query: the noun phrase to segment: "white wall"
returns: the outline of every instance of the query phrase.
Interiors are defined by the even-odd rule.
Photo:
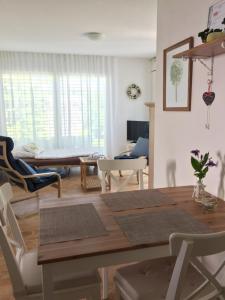
[[[118,153],[125,150],[127,140],[126,135],[126,126],[127,120],[138,120],[142,121],[148,120],[148,108],[143,104],[150,101],[151,93],[151,61],[147,59],[141,58],[116,58],[116,72],[115,76],[116,80],[116,94],[117,102],[119,107],[118,114],[115,126],[118,128],[117,143],[117,149]],[[129,99],[126,93],[128,86],[133,83],[137,84],[141,89],[141,96],[136,100],[129,100]]]
[[[201,42],[197,36],[197,33],[206,27],[209,6],[216,1],[208,0],[158,0],[158,26],[157,49],[157,76],[156,109],[155,159],[155,187],[168,186],[167,173],[167,169],[169,165],[175,169],[176,185],[185,185],[194,184],[195,180],[190,162],[190,149],[198,148],[204,152],[209,151],[211,156],[220,162],[218,152],[222,155],[223,161],[223,165],[220,163],[218,167],[210,170],[205,180],[207,186],[207,190],[224,198],[224,191],[223,187],[225,172],[225,85],[224,81],[225,75],[225,54],[215,58],[215,72],[213,89],[216,93],[216,97],[211,109],[211,130],[205,130],[206,112],[206,107],[202,99],[202,93],[207,90],[207,72],[199,62],[194,62],[193,75],[192,104],[191,112],[163,112],[163,49],[164,49],[190,36],[195,36],[195,45]]]

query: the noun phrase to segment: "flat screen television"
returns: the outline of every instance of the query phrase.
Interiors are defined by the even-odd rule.
[[[147,121],[134,121],[128,120],[127,123],[127,140],[131,141],[136,142],[139,137],[148,138],[149,138],[149,122]]]

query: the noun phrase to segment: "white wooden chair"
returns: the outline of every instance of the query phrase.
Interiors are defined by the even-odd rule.
[[[210,234],[183,234],[175,233],[170,236],[170,247],[171,257],[160,258],[135,264],[119,269],[115,276],[115,282],[120,298],[126,300],[157,300],[161,299],[170,300],[178,300],[183,299],[187,300],[196,299],[200,300],[221,299],[225,299],[225,288],[221,285],[217,279],[217,275],[223,270],[225,263],[224,261],[213,274],[209,272],[207,268],[201,262],[201,257],[208,256],[225,251],[225,232]]]
[[[4,226],[0,221],[0,245],[8,270],[12,283],[14,296],[16,300],[27,300],[31,299],[40,300],[42,299],[42,267],[37,265],[37,251],[27,251],[20,229],[10,204],[8,201],[11,196],[11,188],[8,183],[0,187],[0,207],[3,207],[3,221],[8,225]],[[98,273],[96,270],[92,271],[85,271],[81,274],[76,272],[67,274],[66,270],[62,270],[62,274],[54,279],[54,300],[75,299],[92,299],[94,300],[101,299],[100,286],[100,278]],[[9,235],[9,230],[11,234]]]
[[[115,183],[116,187],[116,192],[122,191],[122,190],[134,175],[138,174],[139,188],[140,190],[144,188],[143,179],[143,171],[146,167],[147,163],[147,159],[142,157],[136,159],[121,160],[109,159],[102,159],[97,161],[98,166],[99,170],[99,175],[101,182],[102,193],[106,193],[106,185],[111,186],[111,183],[106,181],[111,180]],[[108,268],[102,268],[103,290],[103,299],[108,297]],[[112,172],[115,171],[122,171],[127,170],[132,171],[122,183],[120,181]]]
[[[115,183],[116,187],[116,192],[118,192],[122,190],[127,184],[131,179],[132,177],[138,173],[139,183],[139,189],[143,189],[144,188],[143,179],[143,171],[146,167],[148,161],[144,158],[137,158],[139,159],[122,160],[106,159],[98,160],[98,167],[100,171],[99,174],[101,182],[102,192],[106,192],[106,179],[109,178]],[[121,183],[119,179],[113,174],[113,171],[124,171],[122,170],[127,170],[132,171],[132,173],[128,175],[126,179]]]
[[[11,186],[9,183],[6,183],[0,187],[0,201],[1,213],[2,225],[6,225],[7,233],[11,235],[12,239],[10,239],[11,243],[15,245],[16,251],[16,255],[19,256],[26,252],[27,250],[21,231],[19,225],[17,221],[11,205],[10,202],[13,198],[13,194]]]

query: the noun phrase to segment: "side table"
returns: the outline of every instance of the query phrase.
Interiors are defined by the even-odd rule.
[[[84,191],[90,190],[93,189],[101,189],[101,185],[100,180],[98,176],[97,164],[97,160],[95,159],[91,159],[87,157],[80,157],[80,166],[81,182],[81,186]]]

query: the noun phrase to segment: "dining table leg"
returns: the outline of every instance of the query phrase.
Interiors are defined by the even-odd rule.
[[[102,268],[102,277],[103,293],[103,300],[107,299],[108,297],[108,292],[109,286],[108,281],[109,283],[108,272],[108,268]]]
[[[51,267],[49,264],[44,264],[42,267],[42,280],[43,296],[43,300],[50,300],[54,299],[53,292],[53,279]]]

